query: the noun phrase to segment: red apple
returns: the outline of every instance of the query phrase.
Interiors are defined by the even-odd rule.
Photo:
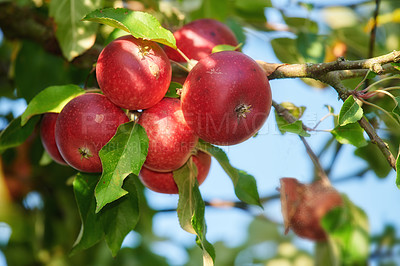
[[[41,121],[40,130],[40,135],[43,146],[46,151],[54,161],[60,164],[66,165],[65,161],[62,157],[60,153],[56,144],[55,137],[55,128],[56,122],[58,115],[58,113],[47,113],[45,114],[44,114]]]
[[[178,194],[178,188],[174,180],[173,176],[173,172],[158,172],[150,170],[145,167],[143,167],[140,172],[139,177],[143,184],[150,189],[156,192],[168,194]],[[194,162],[197,168],[197,179],[200,186],[203,183],[207,176],[210,168],[211,162],[211,156],[203,152],[198,152],[197,154],[192,156]]]
[[[238,46],[238,42],[233,32],[224,24],[216,20],[210,19],[199,19],[185,25],[174,33],[174,36],[176,40],[177,47],[190,59],[200,60],[210,54],[211,54],[212,50],[216,45],[225,44],[234,46]],[[185,62],[185,59],[175,50],[166,46],[164,49],[169,58],[177,62]]]
[[[189,126],[199,138],[211,143],[219,145],[233,145],[244,141],[254,135],[263,125],[269,114],[272,102],[271,91],[269,83],[263,70],[253,59],[239,52],[231,51],[224,51],[209,55],[198,62],[190,72],[183,86],[181,99],[182,103],[182,109],[185,119]]]
[[[320,222],[324,215],[334,208],[342,205],[343,203],[341,196],[331,185],[326,184],[321,181],[317,181],[308,185],[301,184],[295,178],[282,178],[280,182],[281,186],[280,190],[281,196],[282,213],[284,218],[285,232],[286,234],[291,228],[298,236],[316,241],[326,241],[327,235]]]
[[[123,108],[133,110],[146,109],[154,105],[162,99],[167,91],[171,80],[171,76],[172,72],[169,60],[162,48],[155,42],[137,39],[130,35],[118,38],[107,45],[99,55],[96,67],[96,75],[99,86],[106,97],[115,104]]]
[[[98,153],[103,146],[113,137],[119,125],[130,121],[122,109],[115,105],[103,95],[95,93],[86,93],[75,98],[68,103],[60,113],[56,122],[55,133],[56,144],[63,158],[69,165],[78,170],[84,172],[102,172],[102,167]]]
[[[149,141],[149,145],[147,157],[144,166],[150,170],[162,172],[167,172],[175,170],[181,167],[189,158],[198,140],[197,136],[194,135],[192,130],[188,126],[185,121],[182,112],[179,99],[171,98],[165,98],[154,106],[144,111],[141,116],[138,123],[142,125],[146,131]]]

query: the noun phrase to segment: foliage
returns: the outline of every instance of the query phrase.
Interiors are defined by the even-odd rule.
[[[69,0],[27,1],[0,1],[0,28],[3,33],[0,44],[0,97],[12,101],[21,98],[27,101],[27,108],[21,116],[15,117],[10,113],[0,114],[7,125],[0,133],[0,220],[12,230],[11,238],[0,245],[9,265],[53,264],[68,265],[167,265],[171,263],[153,249],[156,243],[172,241],[158,236],[152,226],[154,216],[162,211],[153,209],[148,203],[149,195],[139,180],[138,175],[147,155],[148,139],[144,129],[134,121],[121,125],[115,135],[99,152],[103,167],[103,174],[80,173],[52,162],[41,146],[37,129],[41,114],[48,112],[59,112],[67,102],[88,90],[96,90],[97,85],[91,68],[103,46],[118,36],[129,34],[175,48],[176,42],[171,31],[184,23],[200,18],[215,18],[225,23],[233,30],[241,44],[236,47],[225,45],[216,46],[213,51],[246,49],[246,36],[255,33],[271,38],[271,47],[281,64],[270,72],[272,78],[300,78],[312,90],[335,89],[344,103],[337,114],[330,107],[325,117],[313,128],[307,127],[304,115],[307,106],[297,106],[291,102],[274,103],[276,125],[283,137],[293,134],[300,136],[315,167],[315,174],[308,181],[324,178],[319,168],[331,172],[330,166],[322,165],[307,143],[319,129],[320,122],[326,118],[333,117],[330,133],[331,138],[323,147],[323,153],[334,143],[338,146],[350,145],[367,166],[360,176],[372,171],[376,177],[384,178],[400,164],[398,153],[400,118],[398,80],[399,68],[396,57],[383,64],[379,62],[367,67],[366,58],[389,53],[397,49],[400,42],[398,22],[400,4],[395,1],[381,1],[378,19],[377,35],[373,35],[375,1],[337,7],[298,3],[292,4],[308,14],[313,12],[324,13],[325,21],[314,21],[311,16],[293,16],[287,7],[276,6],[269,0],[245,1],[180,0],[176,1],[149,0],[116,2],[97,0],[83,1]],[[398,248],[399,242],[395,227],[387,224],[380,235],[372,236],[368,225],[368,214],[351,202],[352,195],[344,196],[344,206],[333,210],[324,217],[322,223],[328,234],[328,241],[316,244],[313,252],[296,245],[295,235],[283,236],[280,219],[270,218],[264,210],[268,203],[280,197],[276,195],[268,196],[256,186],[258,177],[232,166],[225,150],[200,140],[196,148],[211,155],[230,179],[236,198],[222,206],[235,207],[251,213],[260,212],[251,219],[245,241],[233,248],[222,242],[211,243],[207,238],[206,215],[208,208],[219,208],[221,204],[204,200],[195,177],[196,167],[191,160],[172,174],[179,189],[179,199],[176,205],[177,219],[184,230],[194,235],[198,247],[182,245],[188,257],[186,265],[238,265],[262,263],[266,265],[364,265],[376,256],[381,264],[396,258],[390,253]],[[307,71],[286,76],[283,70],[289,64],[301,64]],[[172,82],[165,97],[178,98],[183,84]],[[351,60],[365,60],[356,67],[333,69],[351,61],[343,61],[342,57]],[[265,16],[267,10],[281,16],[282,24],[277,24]],[[37,195],[41,204],[30,208],[28,197]],[[16,20],[17,12],[26,12],[26,21]],[[137,244],[122,244],[133,234]],[[326,73],[337,73],[341,79],[335,81]],[[186,66],[179,66],[174,71],[177,77]],[[389,256],[381,260],[382,249],[387,249]],[[393,153],[398,161],[390,166],[390,157]],[[400,173],[394,185],[400,188]],[[339,148],[334,151],[334,159],[339,153]],[[325,72],[317,72],[324,67],[328,67]],[[372,40],[375,46],[366,46]],[[321,34],[321,24],[326,32]]]

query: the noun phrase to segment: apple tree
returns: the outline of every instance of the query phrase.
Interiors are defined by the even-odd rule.
[[[379,233],[370,231],[369,217],[376,215],[355,204],[351,193],[341,193],[336,184],[372,174],[378,180],[393,178],[392,187],[400,187],[400,178],[397,174],[400,120],[399,65],[399,2],[387,0],[334,2],[330,1],[278,1],[144,0],[140,1],[72,0],[2,0],[0,4],[0,228],[5,236],[0,238],[0,249],[8,265],[180,265],[162,255],[155,245],[164,239],[154,231],[154,218],[161,212],[175,213],[175,223],[191,237],[192,244],[174,243],[184,250],[187,265],[366,265],[374,261],[381,265],[397,265],[399,242],[395,226],[382,224]],[[262,176],[251,175],[252,169],[238,169],[229,159],[229,147],[246,145],[254,139],[271,137],[260,133],[267,122],[274,125],[283,140],[294,136],[305,148],[299,156],[307,156],[314,171],[305,179],[302,175],[286,177],[283,169],[274,169],[281,174],[267,177],[278,189],[271,194],[259,188]],[[244,242],[235,247],[211,241],[206,230],[213,226],[206,218],[207,211],[220,208],[239,209],[252,217]],[[331,97],[317,103],[313,97],[308,103],[325,106],[326,114],[311,126],[304,118],[309,106],[297,106],[288,100],[277,102],[274,97],[281,85],[293,78],[315,96],[319,91],[331,91]],[[223,170],[231,185],[217,190],[231,190],[233,197],[229,200],[211,200],[200,186],[209,179],[221,178],[212,172],[214,163]],[[350,150],[352,158],[364,161],[365,168],[353,167],[349,176],[338,180],[334,173],[346,163],[339,160],[343,149]],[[247,55],[252,36],[259,36],[275,61],[260,60]],[[149,203],[153,194],[175,194],[175,206],[170,209],[156,209]],[[271,202],[279,205],[278,215],[265,208]],[[285,153],[278,148],[267,152],[284,159]],[[315,146],[309,143],[320,135],[329,136]],[[267,172],[274,164],[258,165]],[[311,249],[297,242],[305,238]],[[22,101],[23,109],[19,114],[16,107]],[[128,238],[136,244],[125,244]],[[331,161],[323,159],[330,153]]]

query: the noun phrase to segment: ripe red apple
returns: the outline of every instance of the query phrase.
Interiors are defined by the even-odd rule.
[[[174,36],[176,40],[177,47],[190,59],[200,60],[210,54],[211,54],[212,50],[216,45],[225,44],[235,46],[239,44],[233,32],[225,24],[213,19],[199,19],[185,25],[174,33]],[[185,59],[175,50],[166,46],[164,49],[169,58],[177,62],[185,62]]]
[[[126,35],[119,38],[108,44],[99,55],[96,67],[96,75],[99,86],[107,98],[115,104],[123,108],[133,110],[146,109],[154,105],[162,99],[167,91],[171,80],[171,66],[168,58],[162,48],[155,42],[137,39],[130,35]]]
[[[60,153],[56,144],[55,137],[55,129],[56,121],[58,117],[58,113],[47,113],[45,114],[44,114],[41,121],[40,130],[40,135],[43,146],[46,151],[54,161],[60,164],[66,165],[65,161],[62,157]]]
[[[95,93],[86,93],[71,100],[63,109],[60,113],[56,121],[55,136],[57,146],[63,158],[69,165],[78,170],[84,172],[102,172],[102,167],[98,153],[103,146],[113,137],[119,125],[130,121],[122,109],[115,105],[103,95]]]
[[[253,59],[239,52],[233,51],[224,51],[209,55],[198,62],[190,72],[183,86],[181,98],[182,104],[182,110],[186,121],[189,126],[199,138],[211,143],[219,145],[233,145],[244,141],[254,135],[263,125],[269,114],[272,102],[271,91],[269,83],[263,70]]]
[[[281,186],[280,190],[281,196],[282,213],[283,215],[286,234],[291,228],[298,236],[316,241],[325,241],[327,237],[325,230],[321,227],[321,220],[324,216],[327,213],[334,208],[342,205],[343,203],[341,196],[332,186],[326,184],[321,181],[317,181],[311,184],[307,185],[299,183],[295,178],[283,178],[280,180]]]
[[[144,111],[141,116],[138,123],[144,127],[149,139],[149,145],[147,157],[144,166],[150,170],[162,172],[167,172],[175,170],[181,167],[189,158],[198,140],[197,136],[194,135],[192,130],[188,126],[183,116],[179,99],[171,98],[165,98],[154,106]]]
[[[168,194],[178,194],[178,188],[174,180],[173,176],[173,172],[158,172],[150,170],[145,167],[143,167],[140,172],[139,177],[143,184],[150,189],[156,192]],[[197,168],[197,179],[200,186],[203,183],[207,176],[210,169],[211,161],[211,156],[203,152],[199,152],[191,157]]]

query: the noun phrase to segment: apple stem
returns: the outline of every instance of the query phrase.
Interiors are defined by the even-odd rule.
[[[247,113],[251,112],[251,110],[252,106],[250,105],[243,104],[239,104],[239,105],[235,107],[235,111],[237,115],[237,116],[240,120],[240,118],[245,118],[247,117]]]

